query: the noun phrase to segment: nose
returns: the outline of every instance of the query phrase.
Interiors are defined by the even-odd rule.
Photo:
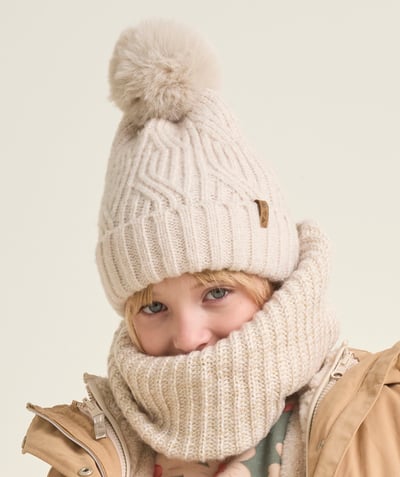
[[[207,318],[202,313],[198,313],[188,310],[182,310],[175,314],[174,319],[174,329],[173,342],[176,353],[189,353],[196,350],[201,350],[212,343],[212,333],[208,326]]]

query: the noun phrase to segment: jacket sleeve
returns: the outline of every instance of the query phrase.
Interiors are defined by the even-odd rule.
[[[29,453],[48,463],[52,467],[47,477],[79,476],[102,477],[106,475],[121,476],[121,466],[119,457],[116,449],[110,438],[106,437],[99,440],[94,439],[92,420],[78,409],[76,401],[70,405],[55,406],[51,408],[29,405],[29,409],[36,414],[31,423],[23,442],[22,453]]]
[[[309,475],[315,477],[337,476],[348,477],[400,476],[400,353],[400,342],[389,349],[376,354],[364,354],[359,356],[359,363],[348,371],[327,394],[316,412],[314,424],[310,434],[309,447]]]

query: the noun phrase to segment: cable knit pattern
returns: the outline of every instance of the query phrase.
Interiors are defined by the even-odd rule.
[[[196,106],[179,124],[162,119],[152,119],[137,133],[133,132],[128,120],[123,120],[118,132],[111,152],[99,220],[99,240],[96,253],[101,278],[111,304],[122,315],[125,301],[131,294],[168,277],[210,269],[244,270],[277,281],[282,281],[291,273],[298,260],[298,245],[295,223],[289,219],[275,176],[259,163],[247,146],[237,126],[235,118],[214,91],[207,90],[197,100]],[[270,214],[268,228],[261,228],[256,198],[268,202]]]
[[[202,351],[173,357],[154,357],[143,355],[132,344],[123,323],[116,332],[109,359],[109,380],[116,402],[127,420],[143,441],[156,451],[173,458],[206,461],[239,454],[255,445],[267,434],[282,412],[286,397],[303,388],[320,368],[326,355],[337,339],[338,331],[336,322],[327,311],[325,298],[329,263],[327,240],[316,225],[305,223],[298,227],[300,244],[300,260],[297,268],[259,312],[239,330]]]

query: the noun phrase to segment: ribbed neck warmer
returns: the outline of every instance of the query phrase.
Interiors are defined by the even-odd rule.
[[[329,264],[327,239],[314,224],[304,223],[298,226],[300,246],[300,259],[296,269],[251,321],[213,346],[185,355],[169,357],[154,357],[144,355],[133,346],[124,324],[116,331],[109,358],[109,381],[116,403],[139,438],[157,452],[172,458],[205,461],[237,455],[254,446],[266,435],[282,413],[286,397],[304,387],[319,369],[338,336],[337,323],[328,312],[326,305],[326,289]]]

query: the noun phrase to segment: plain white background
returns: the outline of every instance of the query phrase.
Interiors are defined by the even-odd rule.
[[[379,350],[400,339],[399,304],[400,227],[399,222],[400,97],[399,90],[400,4],[396,0],[274,1],[205,0],[201,2],[148,0],[144,2],[92,0],[2,1],[0,7],[1,99],[0,183],[1,257],[1,344],[2,475],[44,475],[46,466],[30,456],[20,456],[20,444],[31,417],[24,407],[27,400],[44,406],[83,398],[82,372],[105,374],[108,348],[119,319],[105,300],[95,265],[96,224],[109,148],[121,114],[108,100],[107,68],[114,44],[121,31],[143,19],[156,16],[180,20],[201,31],[215,47],[220,58],[223,80],[222,93],[238,116],[250,141],[262,159],[270,162],[278,173],[295,220],[310,218],[319,221],[334,243],[331,297],[342,325],[342,337],[357,347]]]

